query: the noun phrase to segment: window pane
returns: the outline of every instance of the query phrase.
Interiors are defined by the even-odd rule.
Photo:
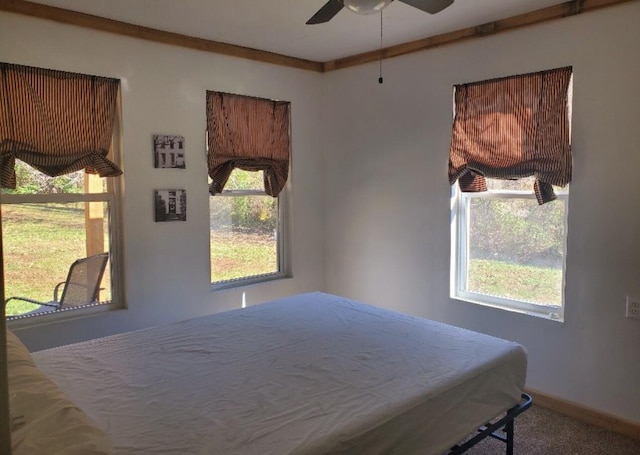
[[[5,298],[19,296],[46,302],[52,301],[54,288],[57,284],[65,281],[70,266],[76,260],[94,254],[109,250],[108,203],[104,202],[52,203],[2,204],[2,218],[5,276]],[[7,316],[20,315],[36,309],[39,305],[13,300],[6,306]],[[111,300],[111,286],[110,267],[107,265],[101,285],[100,301],[105,302]],[[58,298],[62,291],[61,287]]]
[[[562,306],[562,286],[564,239],[564,212],[567,204],[561,199],[539,206],[535,199],[469,198],[469,241],[466,291],[539,304],[558,306]]]
[[[251,277],[279,272],[277,230],[278,210],[277,199],[266,195],[234,196],[218,196],[210,196],[211,281],[216,282]]]
[[[253,190],[264,191],[263,171],[246,171],[238,169],[234,169],[227,182],[224,189],[228,191],[235,190]]]

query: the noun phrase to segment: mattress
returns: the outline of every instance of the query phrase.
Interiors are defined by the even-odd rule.
[[[116,454],[368,454],[440,454],[490,419],[518,403],[526,377],[526,351],[519,344],[328,294],[308,293],[232,311],[33,353],[36,364],[109,436]]]

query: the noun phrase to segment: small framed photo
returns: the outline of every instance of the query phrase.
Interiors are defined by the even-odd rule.
[[[154,190],[154,199],[155,221],[157,222],[172,221],[186,221],[187,211],[186,194],[186,190],[182,189],[168,189],[164,190]]]
[[[153,135],[154,168],[175,168],[184,169],[186,168],[185,157],[185,139],[183,136],[167,135]]]

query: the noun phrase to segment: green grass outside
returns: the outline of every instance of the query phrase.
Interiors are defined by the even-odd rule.
[[[276,242],[272,236],[258,233],[239,233],[219,232],[211,231],[211,282],[217,282],[278,272]]]
[[[80,205],[73,207],[68,204],[25,204],[17,205],[7,204],[2,206],[2,218],[5,277],[5,299],[14,296],[21,296],[49,302],[53,297],[53,289],[57,283],[64,281],[70,264],[75,260],[85,255],[84,213]],[[37,305],[13,300],[9,303],[6,309],[8,315],[20,314],[35,309]]]
[[[70,205],[50,204],[2,205],[5,264],[5,297],[23,296],[46,301],[51,300],[54,286],[65,279],[69,265],[75,260],[85,256],[84,214],[81,203],[71,209]],[[497,261],[475,259],[470,264],[468,290],[489,295],[495,295],[542,304],[561,305],[562,272],[558,269],[531,267]],[[246,233],[212,232],[211,237],[211,281],[216,282],[277,272],[277,260],[276,243],[271,235]],[[7,308],[7,315],[21,314],[36,308],[33,304],[12,301]]]
[[[5,263],[5,297],[20,296],[42,301],[52,301],[54,285],[65,280],[68,269],[72,262],[86,255],[85,245],[84,204],[6,204],[2,205],[3,243]],[[212,261],[212,281],[222,281],[277,272],[277,260],[276,243],[271,235],[260,234],[223,232],[211,234]],[[7,306],[7,315],[17,315],[36,309],[37,305],[13,299]],[[106,276],[101,287],[108,287],[110,277]],[[103,290],[103,300],[110,295]]]
[[[473,292],[504,297],[512,299],[546,305],[561,305],[562,287],[562,269],[526,266],[505,262],[490,260],[474,259],[470,261],[468,285],[468,290]]]

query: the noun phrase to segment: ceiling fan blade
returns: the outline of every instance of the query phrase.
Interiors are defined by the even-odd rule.
[[[332,19],[339,11],[343,9],[343,0],[329,0],[326,4],[317,11],[305,24],[316,24],[325,23]]]
[[[410,5],[425,12],[432,14],[438,13],[452,4],[455,0],[398,0],[404,3]]]

